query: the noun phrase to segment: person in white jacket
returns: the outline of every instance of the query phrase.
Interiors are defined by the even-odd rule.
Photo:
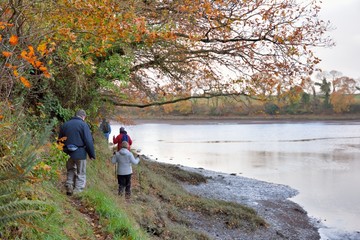
[[[121,148],[118,152],[114,152],[114,155],[113,155],[111,160],[113,164],[117,164],[117,176],[119,188],[118,194],[122,196],[125,189],[125,195],[126,199],[129,199],[131,195],[131,177],[133,172],[132,169],[132,164],[138,164],[140,160],[139,155],[135,158],[133,154],[128,150],[129,144],[128,142],[124,141],[121,144]]]

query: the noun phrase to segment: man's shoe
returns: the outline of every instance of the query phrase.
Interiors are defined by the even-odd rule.
[[[72,196],[73,194],[73,188],[70,186],[66,186],[66,193],[68,196]]]

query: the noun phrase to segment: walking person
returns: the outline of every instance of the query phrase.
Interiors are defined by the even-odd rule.
[[[118,193],[121,197],[125,191],[125,197],[128,201],[129,200],[131,195],[131,177],[133,172],[132,169],[132,164],[138,164],[140,160],[139,155],[135,158],[133,154],[133,153],[128,150],[129,146],[128,142],[124,141],[121,144],[121,148],[119,151],[115,152],[111,160],[113,164],[117,164],[117,171],[118,189]]]
[[[86,116],[86,112],[83,110],[78,110],[73,118],[63,124],[60,128],[59,137],[59,141],[64,140],[64,152],[68,154],[69,158],[66,164],[67,173],[67,177],[65,185],[67,195],[71,195],[74,193],[82,192],[85,187],[86,183],[86,159],[88,154],[90,159],[95,159],[95,152],[92,135],[89,126],[85,121]]]
[[[107,118],[103,118],[99,128],[100,128],[100,129],[102,132],[104,136],[107,140],[108,142],[109,140],[109,136],[111,132],[111,127],[110,123],[105,119]]]
[[[132,141],[131,137],[127,134],[127,132],[124,127],[120,127],[120,131],[119,129],[120,134],[117,137],[113,136],[113,144],[117,144],[117,150],[118,152],[121,148],[121,145],[123,141],[129,142],[128,143],[128,150],[130,150],[131,149]]]

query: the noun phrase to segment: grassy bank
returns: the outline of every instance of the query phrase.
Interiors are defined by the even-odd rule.
[[[195,212],[210,218],[217,218],[222,220],[227,228],[242,228],[247,231],[253,231],[267,224],[251,209],[237,204],[197,197],[186,192],[181,185],[184,182],[192,184],[204,183],[208,180],[201,175],[182,170],[176,166],[149,161],[142,159],[139,165],[133,166],[132,197],[130,204],[117,195],[117,183],[115,177],[114,167],[110,162],[111,151],[107,151],[107,146],[102,143],[98,150],[102,157],[90,163],[88,174],[88,190],[80,197],[98,213],[103,226],[107,226],[105,232],[112,235],[114,239],[122,239],[131,232],[139,235],[132,235],[131,239],[209,239],[206,233],[197,231],[191,227],[191,222],[187,217],[187,212]],[[124,218],[128,220],[122,226],[116,227]],[[110,201],[106,204],[106,199]]]
[[[205,232],[201,232],[192,226],[191,213],[195,213],[206,218],[216,219],[223,222],[225,227],[230,229],[239,228],[245,231],[253,231],[266,226],[265,221],[258,217],[254,210],[238,204],[215,200],[201,198],[186,192],[182,187],[181,183],[199,184],[208,180],[201,175],[185,171],[173,165],[162,164],[142,159],[141,163],[134,168],[131,203],[117,195],[117,183],[115,177],[114,166],[110,162],[112,151],[101,137],[96,135],[96,141],[97,159],[93,161],[88,161],[87,171],[87,190],[78,195],[70,197],[66,196],[63,187],[64,171],[62,171],[61,178],[42,182],[38,184],[35,190],[40,199],[49,204],[51,208],[46,216],[36,219],[32,223],[18,222],[14,223],[11,228],[2,233],[1,239],[211,239]]]

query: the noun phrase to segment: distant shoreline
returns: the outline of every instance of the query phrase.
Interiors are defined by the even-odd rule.
[[[308,114],[304,115],[265,115],[243,116],[198,116],[194,115],[182,116],[173,116],[175,115],[167,116],[140,116],[130,115],[126,117],[133,121],[167,121],[169,120],[174,121],[176,120],[181,121],[185,120],[196,121],[214,121],[218,120],[239,121],[326,121],[355,120],[353,121],[360,120],[360,114],[335,114],[311,115]]]
[[[309,116],[295,117],[291,116],[271,117],[216,117],[178,117],[171,116],[163,117],[130,117],[132,123],[136,124],[157,123],[187,124],[203,124],[210,123],[208,124],[216,123],[220,121],[232,123],[247,124],[259,124],[268,123],[272,124],[289,122],[294,123],[317,122],[328,122],[328,123],[341,121],[356,122],[360,121],[360,115],[352,115],[346,116]]]

